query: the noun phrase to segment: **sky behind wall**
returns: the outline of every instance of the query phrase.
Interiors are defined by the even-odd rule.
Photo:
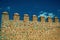
[[[10,16],[10,19],[12,19],[13,13],[18,12],[20,14],[22,20],[23,19],[23,16],[25,13],[29,15],[31,20],[32,19],[32,16],[34,14],[38,16],[38,19],[40,16],[44,16],[46,19],[48,16],[52,17],[53,19],[56,15],[58,18],[60,18],[60,0],[0,0],[0,14],[1,14],[1,12],[3,12],[3,11],[8,11]],[[1,17],[0,18],[1,19]],[[1,15],[0,15],[1,16]]]

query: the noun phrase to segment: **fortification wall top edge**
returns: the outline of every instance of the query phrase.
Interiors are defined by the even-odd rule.
[[[38,17],[35,15],[33,15],[32,20],[35,22],[46,22],[46,20],[44,16],[41,16],[40,19],[42,21],[38,21]],[[19,13],[14,13],[13,20],[19,21],[20,20],[21,22],[20,17]],[[48,22],[54,22],[52,21],[56,22],[60,22],[59,21],[58,17],[54,17],[54,20],[52,20],[52,19],[49,15],[47,19],[48,19]],[[2,16],[5,15],[7,16],[3,16],[8,18],[4,18],[1,20],[5,20],[8,19],[9,21],[9,16],[8,12],[2,12]],[[30,18],[28,14],[24,14],[24,20],[22,21],[27,21],[25,22],[30,21]]]

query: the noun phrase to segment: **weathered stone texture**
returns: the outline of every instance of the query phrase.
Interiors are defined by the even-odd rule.
[[[1,30],[1,35],[0,39],[3,40],[60,40],[60,23],[59,23],[57,17],[55,20],[56,20],[58,21],[53,22],[52,21],[50,17],[48,18],[48,22],[45,22],[44,17],[41,17],[41,22],[39,22],[37,21],[37,17],[35,16],[33,16],[33,21],[29,21],[29,18],[27,14],[24,16],[24,21],[19,20],[19,15],[16,13],[14,16],[14,20],[9,20],[9,17],[6,16],[10,16],[6,14],[2,15],[2,22],[1,27],[2,25]],[[2,12],[5,13],[7,12]],[[6,19],[6,17],[7,17],[7,18]],[[17,19],[17,17],[18,17],[18,18]],[[36,19],[36,20],[35,21],[35,19]]]

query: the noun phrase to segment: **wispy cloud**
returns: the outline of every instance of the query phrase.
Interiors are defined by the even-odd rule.
[[[55,15],[53,13],[49,13],[48,16],[50,16],[52,19]]]
[[[46,20],[47,19],[49,15],[52,19],[55,15],[53,13],[43,12],[39,12],[38,18],[42,16],[44,16]]]
[[[42,12],[44,13],[40,13],[38,16],[38,18],[42,16],[45,16],[43,17],[47,18],[47,12]]]

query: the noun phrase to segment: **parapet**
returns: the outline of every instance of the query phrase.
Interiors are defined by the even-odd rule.
[[[35,15],[33,15],[33,22],[37,22],[37,16]]]
[[[9,16],[8,12],[2,12],[2,20],[9,20]],[[16,21],[20,21],[20,17],[19,13],[14,13],[13,20]],[[29,15],[28,14],[24,14],[24,20],[22,21],[27,22],[29,22],[30,18],[29,20]],[[32,22],[38,22],[38,17],[35,15],[33,15],[32,20]],[[41,16],[40,19],[41,21],[39,22],[44,23],[46,22],[44,16]],[[48,16],[48,21],[49,23],[53,22],[52,18]],[[55,18],[55,22],[58,23],[59,21],[59,20],[56,16]]]
[[[28,14],[24,14],[24,22],[29,22],[29,18]]]
[[[2,12],[2,14],[7,15],[8,15],[8,12],[4,11],[6,12]]]
[[[44,16],[42,16],[40,17],[41,23],[45,23],[45,19]]]
[[[14,17],[13,15],[14,21],[18,21],[20,19],[20,15],[18,13],[14,13]]]
[[[58,23],[59,21],[58,17],[55,17],[55,22]]]
[[[3,21],[7,20],[6,21],[9,20],[9,16],[8,12],[2,12],[2,20],[5,20]]]
[[[51,23],[52,21],[52,19],[49,15],[48,17],[48,22]]]

